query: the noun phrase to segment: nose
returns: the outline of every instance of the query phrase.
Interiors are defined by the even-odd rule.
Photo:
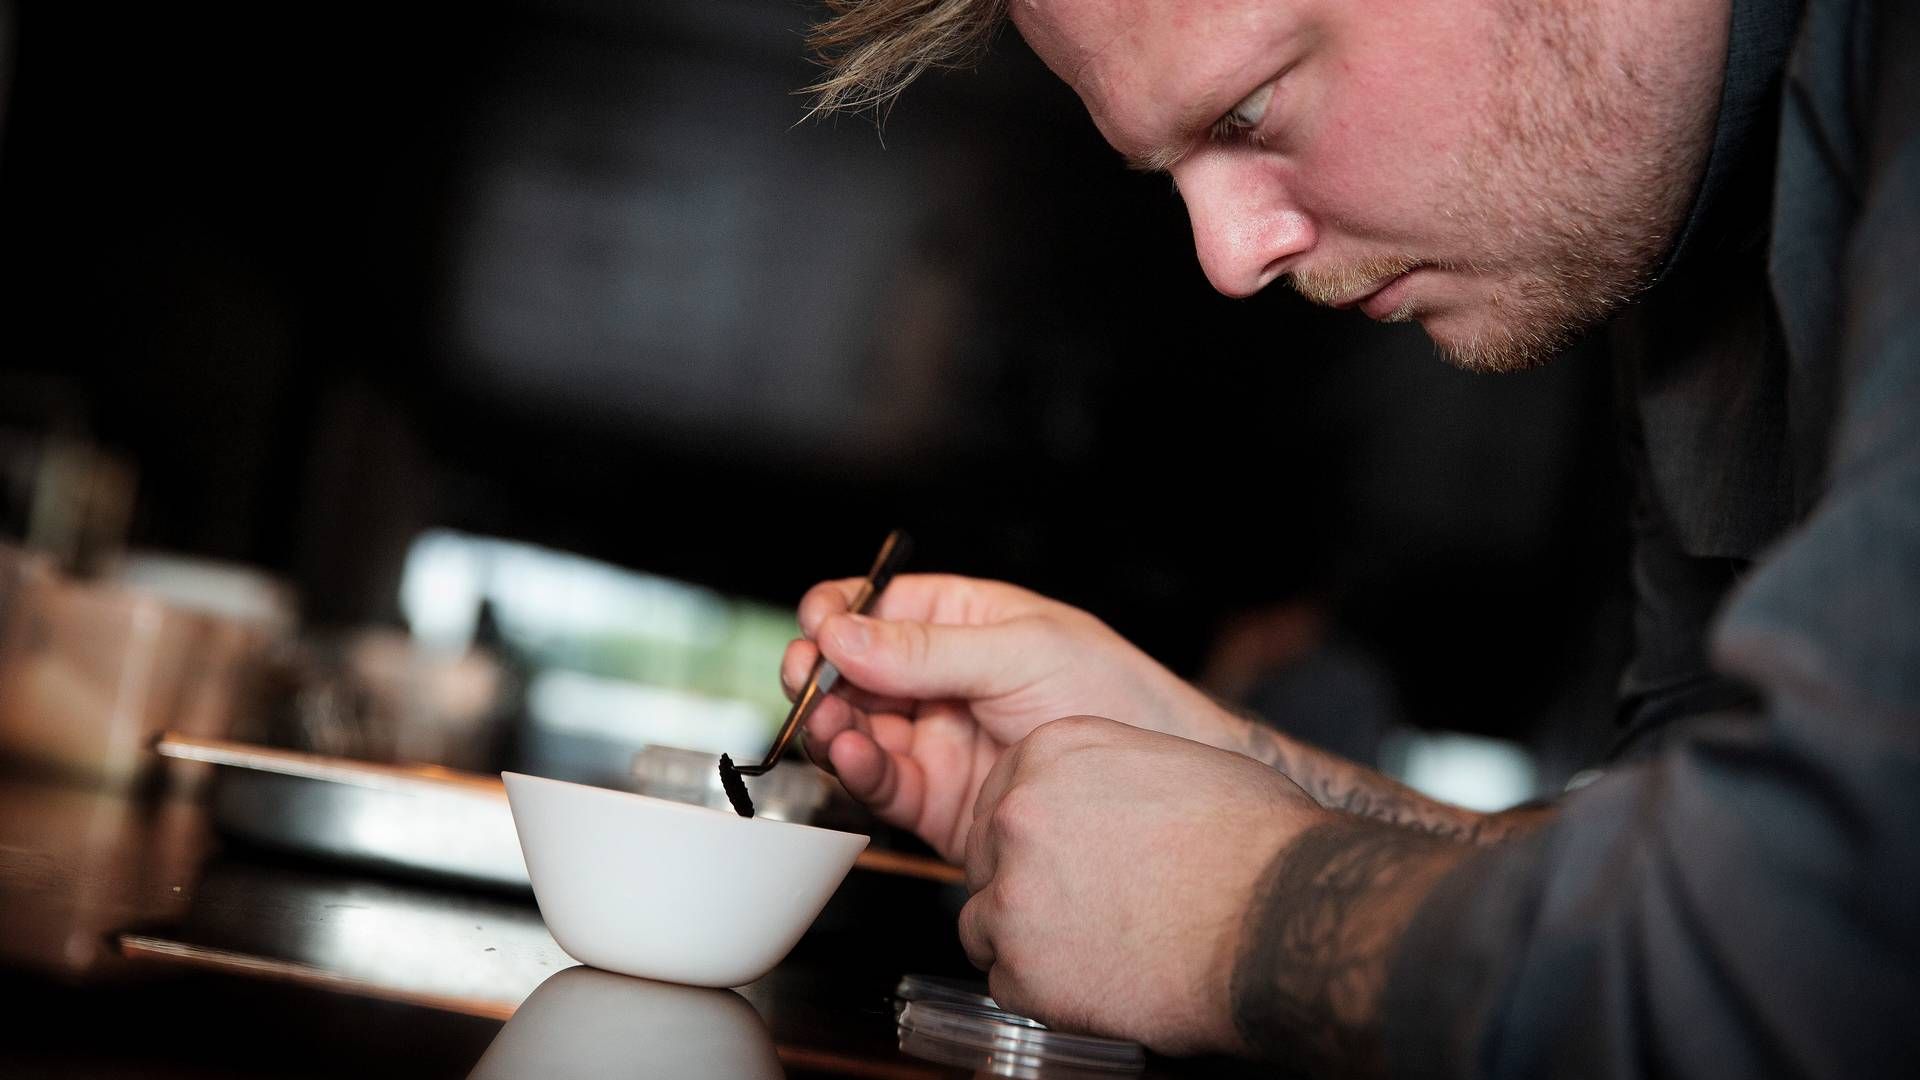
[[[1293,203],[1283,176],[1268,162],[1230,147],[1216,152],[1201,151],[1174,168],[1174,178],[1187,206],[1199,261],[1211,284],[1221,293],[1236,298],[1251,296],[1287,271],[1298,256],[1313,248],[1317,234],[1311,218]]]

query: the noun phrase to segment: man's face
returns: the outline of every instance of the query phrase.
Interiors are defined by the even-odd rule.
[[[1013,0],[1013,19],[1030,45],[1081,97],[1106,139],[1136,165],[1170,171],[1188,207],[1200,263],[1219,292],[1246,297],[1282,276],[1316,303],[1359,308],[1383,321],[1418,320],[1447,356],[1465,367],[1505,371],[1539,362],[1636,293],[1670,245],[1705,167],[1725,39],[1723,0],[1617,1],[1602,12],[1582,0]]]

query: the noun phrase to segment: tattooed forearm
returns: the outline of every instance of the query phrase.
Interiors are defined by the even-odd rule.
[[[1490,817],[1430,800],[1386,777],[1376,774],[1371,776],[1324,777],[1308,792],[1324,806],[1391,824],[1418,830],[1437,837],[1472,844],[1488,842]]]
[[[1304,789],[1321,805],[1371,819],[1424,832],[1436,837],[1469,844],[1493,844],[1543,821],[1552,813],[1551,805],[1527,806],[1495,813],[1476,812],[1432,799],[1390,778],[1366,768],[1322,754],[1323,760]]]
[[[1547,811],[1537,809],[1488,815],[1433,800],[1380,773],[1306,745],[1275,730],[1258,717],[1236,711],[1242,722],[1230,748],[1283,772],[1322,806],[1469,844],[1493,843],[1541,819]]]
[[[1278,856],[1263,875],[1246,922],[1231,982],[1235,1026],[1248,1047],[1267,1059],[1303,1062],[1310,1073],[1377,1075],[1383,1068],[1377,1009],[1391,953],[1417,905],[1434,883],[1466,854],[1466,848],[1406,830],[1354,819],[1325,824],[1302,834]]]
[[[1305,746],[1280,734],[1259,715],[1223,702],[1219,702],[1238,722],[1233,731],[1232,744],[1225,747],[1273,767],[1299,782],[1299,772],[1303,771]]]

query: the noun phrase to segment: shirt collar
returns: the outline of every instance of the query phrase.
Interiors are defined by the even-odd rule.
[[[1804,0],[1732,0],[1725,73],[1714,139],[1702,181],[1692,209],[1659,274],[1661,279],[1704,249],[1720,248],[1726,241],[1765,227],[1765,208],[1771,197],[1771,168],[1753,177],[1757,157],[1771,158],[1777,125],[1777,97],[1782,75],[1800,17]],[[1749,197],[1730,197],[1742,185]],[[1734,184],[1735,176],[1747,177],[1745,185]],[[1764,186],[1753,198],[1756,181]]]

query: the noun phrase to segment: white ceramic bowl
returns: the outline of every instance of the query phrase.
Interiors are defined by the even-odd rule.
[[[758,979],[783,959],[818,914],[869,841],[865,836],[760,818],[634,794],[511,773],[502,773],[524,858],[542,916],[558,945],[585,964],[629,975],[707,987],[736,987]]]

